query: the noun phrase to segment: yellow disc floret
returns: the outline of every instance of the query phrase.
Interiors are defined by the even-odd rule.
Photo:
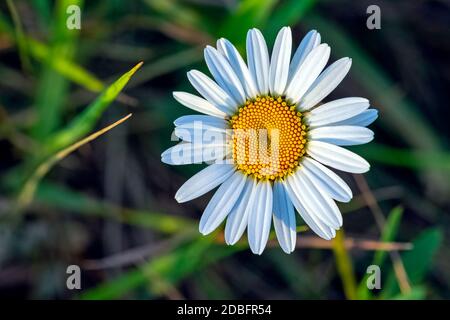
[[[284,99],[280,97],[276,98],[269,96],[264,96],[246,102],[230,120],[232,129],[233,160],[239,170],[260,180],[274,180],[283,178],[295,170],[305,152],[307,126],[302,122],[302,114],[296,110],[295,106],[290,104]]]

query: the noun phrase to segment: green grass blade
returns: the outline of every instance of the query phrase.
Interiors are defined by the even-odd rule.
[[[17,40],[19,55],[21,61],[22,67],[25,71],[31,71],[31,63],[28,54],[28,48],[27,44],[23,30],[21,21],[20,17],[12,0],[6,0],[7,6],[11,14],[15,29],[15,35]]]
[[[98,120],[106,109],[115,99],[138,69],[142,66],[143,62],[141,62],[123,75],[101,93],[99,97],[92,102],[87,108],[64,129],[58,132],[50,139],[45,144],[45,154],[56,152],[55,151],[73,143],[81,137],[87,134],[96,124]]]
[[[408,293],[396,295],[397,296],[392,297],[392,300],[422,300],[426,298],[426,294],[427,294],[426,288],[425,288],[421,286],[416,286],[410,289],[412,290]]]
[[[342,229],[336,232],[336,236],[333,240],[333,250],[335,258],[337,269],[343,284],[344,292],[347,299],[352,300],[357,299],[356,288],[356,280],[353,268],[353,264],[350,256],[345,246],[345,236]]]
[[[381,241],[385,242],[389,242],[394,241],[398,231],[400,224],[401,219],[403,212],[403,208],[399,206],[392,209],[388,217],[383,231],[381,237]],[[368,299],[372,296],[367,286],[367,281],[369,276],[367,273],[363,278],[359,285],[358,290],[358,299]],[[373,260],[372,265],[377,265],[381,268],[387,255],[387,251],[376,251]]]
[[[29,51],[29,55],[38,61],[47,65],[66,78],[79,85],[93,92],[99,92],[103,90],[104,86],[103,82],[90,72],[76,63],[72,60],[66,59],[59,56],[51,54],[52,50],[49,46],[24,34],[24,42],[26,42],[27,50]],[[17,40],[14,29],[9,24],[5,16],[0,13],[0,30],[10,41],[17,42]]]
[[[63,159],[78,148],[102,135],[110,130],[116,126],[122,123],[128,119],[131,115],[130,113],[129,115],[110,125],[69,146],[56,153],[51,156],[46,160],[40,164],[25,183],[20,193],[19,194],[17,202],[18,208],[20,210],[27,206],[32,200],[37,187],[42,178],[49,172],[54,165]]]
[[[77,117],[65,128],[57,132],[46,140],[37,154],[26,162],[12,169],[4,178],[5,183],[14,189],[20,187],[28,177],[27,176],[32,172],[43,162],[52,155],[64,148],[74,143],[92,131],[98,120],[107,107],[111,104],[131,78],[143,63],[141,62],[123,75],[106,89]]]
[[[39,81],[36,92],[35,106],[37,110],[37,114],[38,118],[32,131],[35,138],[41,141],[45,140],[48,136],[54,132],[62,122],[62,116],[68,95],[69,87],[69,82],[66,77],[57,72],[48,61],[54,61],[56,56],[60,61],[73,60],[76,52],[76,41],[79,34],[79,30],[69,30],[66,26],[66,18],[67,20],[66,8],[70,5],[82,6],[82,1],[78,0],[57,0],[55,7],[55,16],[52,22],[50,48],[48,54],[48,58],[42,65]]]
[[[371,143],[367,145],[351,147],[352,149],[365,158],[370,161],[374,161],[383,164],[407,168],[415,170],[422,170],[439,169],[447,171],[450,171],[450,153],[437,151],[427,151],[395,148],[375,143]]]
[[[103,82],[90,72],[85,69],[71,60],[66,59],[56,56],[52,57],[50,48],[41,42],[31,38],[27,38],[30,54],[40,62],[45,63],[57,72],[73,82],[93,92],[99,92],[105,88]]]
[[[387,219],[383,230],[381,236],[381,241],[385,242],[389,242],[394,241],[398,231],[403,213],[403,208],[399,206],[392,209]],[[387,251],[377,251],[374,257],[373,264],[381,266],[383,263],[387,255]]]
[[[427,272],[431,266],[433,259],[441,244],[443,239],[443,234],[441,230],[435,228],[431,228],[421,233],[413,242],[413,250],[405,252],[401,255],[404,266],[409,278],[410,284],[414,287],[421,284]],[[395,276],[392,271],[387,277],[386,283],[382,289],[382,298],[390,298],[399,294],[399,288]]]
[[[32,172],[25,182],[19,193],[18,204],[18,208],[20,209],[29,204],[33,197],[38,184],[42,178],[50,169],[55,163],[65,156],[65,152],[73,147],[78,145],[81,142],[75,143],[92,130],[103,113],[106,109],[115,99],[142,64],[141,62],[127,72],[100,94],[100,96],[92,103],[76,118],[64,129],[61,130],[54,135],[44,144],[40,153],[36,158],[32,159]],[[89,138],[89,137],[80,141],[82,142]]]
[[[242,30],[247,30],[254,27],[261,28],[267,20],[272,12],[277,2],[276,0],[269,0],[265,1],[255,0],[245,0],[240,2],[235,12],[234,11],[222,25],[218,33],[218,36],[227,38],[234,43],[241,49],[245,43]]]

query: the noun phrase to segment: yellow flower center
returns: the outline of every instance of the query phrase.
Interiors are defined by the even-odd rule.
[[[295,106],[290,104],[281,97],[276,98],[269,96],[265,96],[246,102],[230,120],[232,129],[233,160],[239,170],[260,180],[272,180],[281,179],[294,171],[305,153],[306,135],[306,126],[303,122],[301,113],[297,111]]]

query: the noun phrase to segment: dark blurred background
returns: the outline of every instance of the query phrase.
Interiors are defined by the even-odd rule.
[[[396,1],[230,0],[136,0],[83,1],[79,0],[5,0],[0,5],[0,297],[52,299],[113,299],[117,298],[210,299],[249,298],[266,299],[450,299],[449,205],[450,199],[449,102],[450,76],[450,1],[400,0]],[[319,241],[310,231],[299,232],[297,250],[286,256],[273,240],[262,256],[252,255],[244,240],[235,247],[225,246],[221,231],[204,238],[197,232],[197,223],[210,195],[185,204],[178,204],[173,198],[178,187],[202,166],[169,167],[160,162],[160,153],[171,145],[172,122],[177,116],[192,113],[173,99],[171,92],[179,90],[194,92],[185,75],[192,67],[207,72],[203,57],[203,47],[227,36],[244,54],[246,31],[255,26],[262,30],[271,48],[278,29],[286,25],[292,26],[295,46],[308,30],[317,29],[332,49],[332,61],[345,56],[354,59],[350,74],[328,99],[350,96],[366,96],[381,113],[372,127],[376,139],[370,144],[352,148],[371,162],[371,171],[363,176],[343,176],[356,195],[353,201],[340,207],[344,214],[344,231],[332,242]],[[36,171],[60,150],[128,114],[134,113],[130,119],[50,167],[47,174],[34,180]],[[103,89],[139,62],[145,61],[114,102],[101,108],[93,103]],[[366,269],[371,263],[381,267],[381,290],[368,290]],[[81,290],[69,290],[66,286],[68,265],[78,265],[81,269]],[[66,22],[71,14],[66,11],[71,4],[81,8],[81,30],[68,30]],[[368,5],[378,5],[382,28],[371,30],[366,27]],[[69,138],[58,145],[56,139],[64,134]],[[95,108],[95,114],[85,115]]]

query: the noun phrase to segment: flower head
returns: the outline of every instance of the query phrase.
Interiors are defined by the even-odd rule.
[[[369,100],[352,96],[321,104],[349,72],[352,59],[342,58],[324,69],[330,56],[330,46],[321,43],[320,34],[314,30],[306,35],[291,58],[292,40],[290,27],[284,27],[279,32],[270,58],[265,40],[259,30],[251,29],[247,35],[247,64],[228,39],[217,40],[217,49],[209,46],[205,50],[205,61],[214,79],[196,70],[188,72],[189,81],[202,97],[184,92],[174,92],[175,99],[184,105],[205,115],[183,116],[175,121],[175,134],[184,141],[162,153],[162,162],[174,165],[206,162],[210,164],[183,184],[174,197],[180,203],[194,199],[219,186],[202,215],[199,228],[202,235],[214,231],[226,218],[225,239],[228,245],[236,243],[247,229],[249,245],[254,253],[261,254],[266,246],[272,222],[280,245],[286,253],[294,251],[296,240],[296,223],[295,208],[307,225],[322,238],[331,240],[342,225],[342,216],[334,200],[347,203],[352,197],[352,192],[345,182],[328,167],[352,173],[362,173],[369,170],[369,165],[363,158],[341,147],[367,143],[373,139],[373,132],[366,127],[377,118],[377,110],[369,109]]]

